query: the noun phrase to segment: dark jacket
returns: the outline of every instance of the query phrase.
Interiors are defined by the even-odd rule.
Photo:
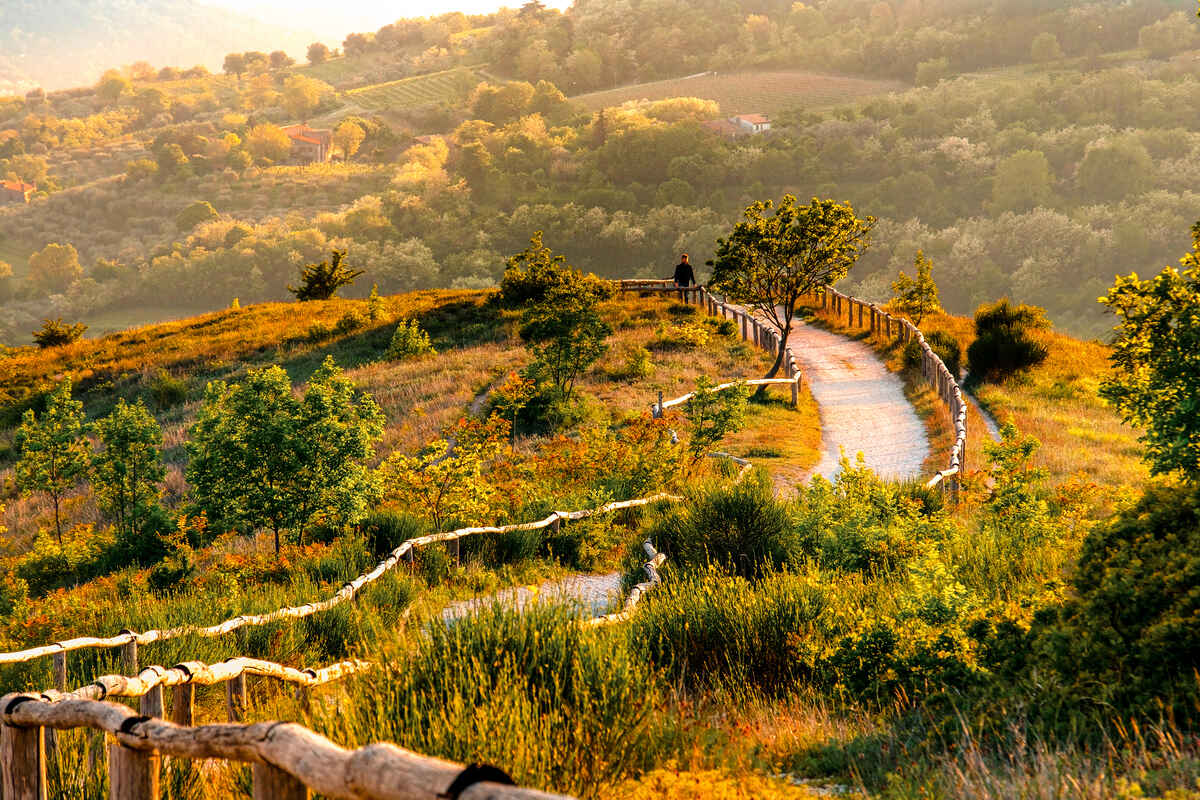
[[[675,284],[685,287],[694,285],[696,282],[693,270],[691,264],[687,262],[682,262],[676,266],[673,278]]]

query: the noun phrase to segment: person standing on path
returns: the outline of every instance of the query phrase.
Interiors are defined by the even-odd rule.
[[[693,268],[690,263],[688,254],[685,253],[680,256],[680,262],[675,269],[673,279],[674,283],[677,288],[687,288],[696,284]]]

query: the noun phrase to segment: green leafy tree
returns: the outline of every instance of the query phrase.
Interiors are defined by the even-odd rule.
[[[63,323],[62,318],[57,318],[53,320],[45,319],[39,329],[33,333],[34,342],[40,348],[45,349],[67,345],[78,341],[86,330],[88,326],[82,323],[69,324]]]
[[[798,206],[795,196],[785,196],[773,213],[771,200],[756,202],[745,210],[745,219],[737,224],[728,238],[718,239],[710,284],[736,302],[745,304],[772,322],[782,333],[779,353],[766,377],[773,377],[781,368],[797,303],[804,294],[830,285],[844,278],[857,259],[868,246],[875,217],[858,218],[850,204],[814,198],[808,206]]]
[[[27,496],[39,491],[49,494],[53,504],[56,536],[61,547],[62,542],[61,501],[85,477],[89,464],[90,444],[85,437],[86,430],[82,403],[72,398],[70,380],[60,384],[49,397],[45,412],[39,417],[32,409],[25,412],[21,424],[16,433],[14,443],[20,455],[15,467],[16,485]]]
[[[75,247],[70,244],[63,245],[55,243],[49,243],[41,250],[31,255],[29,259],[30,279],[36,287],[47,293],[63,292],[76,280],[82,276],[83,272]]]
[[[269,61],[272,69],[276,70],[286,68],[294,65],[295,60],[284,51],[279,50],[269,53]]]
[[[102,447],[92,458],[92,482],[98,506],[114,523],[119,531],[132,539],[140,531],[144,519],[157,503],[159,496],[158,486],[165,477],[161,454],[162,434],[160,426],[141,401],[131,405],[121,398],[112,412],[94,425]]]
[[[314,42],[308,46],[306,53],[307,58],[310,64],[315,65],[323,63],[329,58],[330,52],[329,48],[325,44],[318,42]]]
[[[294,294],[298,301],[327,300],[333,297],[341,287],[352,284],[356,278],[363,274],[363,270],[351,270],[343,262],[346,255],[346,250],[333,250],[330,260],[306,265],[302,268],[301,283],[299,287],[288,286],[288,291]]]
[[[294,396],[286,371],[277,366],[251,371],[240,384],[210,383],[187,445],[189,456],[187,475],[197,504],[211,519],[252,528],[264,527],[272,531],[277,553],[282,531],[301,537],[305,527],[318,518],[354,522],[363,516],[374,492],[373,482],[364,462],[373,457],[375,444],[382,435],[384,418],[373,398],[359,393],[329,357],[312,376],[302,399]]]
[[[181,231],[190,231],[203,222],[208,222],[220,216],[209,201],[195,201],[180,212],[176,217],[176,226]]]
[[[279,162],[288,158],[291,150],[291,140],[283,130],[277,126],[270,123],[262,123],[251,128],[246,135],[245,142],[245,149],[255,160],[264,161]]]
[[[1052,32],[1044,31],[1035,36],[1031,45],[1031,58],[1036,63],[1044,63],[1057,60],[1064,56],[1058,39]]]
[[[932,277],[932,261],[924,256],[923,251],[918,250],[914,263],[916,278],[911,278],[901,271],[896,281],[892,282],[893,297],[891,303],[898,311],[911,317],[918,327],[926,315],[935,313],[940,310],[937,287]]]
[[[1135,274],[1119,278],[1101,301],[1120,318],[1112,356],[1114,372],[1102,385],[1101,393],[1131,425],[1142,428],[1147,458],[1155,474],[1178,472],[1194,483],[1200,476],[1200,316],[1200,221],[1192,229],[1194,251],[1181,260],[1181,269],[1169,267],[1153,278],[1142,280]]]
[[[416,319],[401,319],[397,325],[385,358],[389,360],[403,360],[420,356],[436,354],[428,333],[422,329]]]
[[[1033,332],[1051,326],[1042,308],[1023,304],[1013,304],[1005,297],[993,304],[984,304],[977,309],[974,319],[976,337],[968,348],[967,355],[972,378],[978,380],[1000,381],[1013,374],[1040,364],[1049,356],[1048,347],[1033,337]]]
[[[538,230],[531,238],[529,247],[507,259],[505,272],[501,282],[499,300],[507,309],[542,303],[555,291],[574,293],[598,301],[612,296],[613,290],[611,284],[592,274],[585,274],[569,265],[564,256],[554,254],[552,250],[543,243],[543,234]]]
[[[1052,200],[1053,179],[1049,161],[1041,151],[1021,150],[999,162],[993,183],[992,194],[993,203],[996,211],[1025,212],[1040,206],[1048,206]]]
[[[351,121],[344,121],[333,131],[333,140],[342,154],[343,160],[348,161],[358,150],[365,138],[365,133],[359,125]]]
[[[123,75],[119,71],[110,69],[103,74],[95,89],[97,97],[108,106],[117,102],[122,94],[130,90],[132,86],[131,82]]]
[[[411,509],[429,519],[436,530],[442,530],[449,520],[457,520],[467,524],[480,523],[489,508],[495,490],[484,478],[485,469],[500,452],[508,438],[510,429],[508,423],[495,413],[486,420],[462,420],[441,439],[431,443],[415,456],[395,453],[383,462],[380,468],[381,483],[385,497],[402,508]]]
[[[714,382],[702,375],[697,381],[692,397],[684,404],[684,414],[691,424],[692,429],[687,448],[693,464],[703,457],[728,435],[743,428],[749,391],[743,383],[721,391],[714,391]]]
[[[543,300],[526,309],[522,316],[520,335],[534,356],[533,373],[548,380],[561,398],[571,399],[576,379],[587,369],[601,358],[608,349],[606,340],[613,330],[600,315],[598,308],[601,296],[581,291],[569,284],[554,286]]]
[[[1077,177],[1079,186],[1086,199],[1102,202],[1116,202],[1145,191],[1151,184],[1155,171],[1154,162],[1145,146],[1135,139],[1125,137],[1095,142],[1089,147],[1078,169]]]
[[[322,97],[331,87],[320,81],[300,75],[295,75],[287,80],[284,86],[283,97],[284,106],[292,116],[301,120],[307,120],[315,109],[320,105]]]
[[[242,75],[247,69],[247,61],[245,55],[241,53],[230,53],[225,56],[223,63],[223,70],[226,74],[235,75],[240,79]]]

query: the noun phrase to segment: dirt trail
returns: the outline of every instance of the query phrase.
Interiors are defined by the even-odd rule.
[[[921,477],[923,463],[930,453],[928,436],[924,425],[905,396],[900,377],[890,371],[867,344],[794,320],[789,343],[820,410],[823,458],[810,472],[830,479],[838,473],[841,450],[852,460],[861,451],[867,465],[883,477],[900,479]]]

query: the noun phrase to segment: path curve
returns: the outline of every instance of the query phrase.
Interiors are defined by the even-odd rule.
[[[853,461],[858,453],[863,453],[866,465],[886,479],[921,478],[923,464],[931,452],[926,428],[905,395],[901,378],[888,369],[871,347],[862,342],[794,320],[788,342],[802,370],[806,382],[819,408],[822,438],[822,459],[809,473],[832,480],[840,469],[841,451]]]

